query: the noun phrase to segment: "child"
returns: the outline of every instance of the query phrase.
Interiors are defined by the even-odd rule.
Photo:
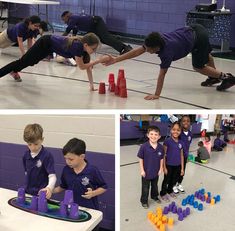
[[[211,153],[212,143],[211,144],[211,139],[209,134],[206,134],[205,137],[205,141],[204,139],[203,144],[207,150],[209,154]]]
[[[78,30],[86,32],[92,32],[96,34],[100,39],[102,43],[106,44],[112,47],[116,50],[121,54],[123,54],[131,50],[133,48],[129,45],[126,45],[109,33],[106,25],[103,19],[99,16],[84,15],[80,16],[78,15],[74,15],[70,12],[68,11],[64,11],[61,16],[61,19],[68,25],[63,35],[66,36],[70,33],[71,29],[74,35],[78,34]]]
[[[188,115],[184,115],[181,120],[181,124],[182,130],[179,138],[182,142],[183,140],[184,146],[183,150],[184,152],[184,175],[185,173],[185,172],[187,161],[188,158],[190,145],[192,141],[192,132],[188,129],[190,129],[190,118]],[[174,191],[174,193],[178,194],[180,190],[181,193],[185,193],[183,186],[181,184],[183,180],[184,176],[180,176],[177,184],[176,187],[173,187]]]
[[[224,141],[220,139],[220,132],[219,134],[218,132],[217,137],[214,141],[214,145],[212,149],[216,151],[222,151],[224,147],[228,146],[227,145],[225,141],[224,143]]]
[[[140,173],[142,177],[142,189],[141,198],[140,200],[144,208],[148,208],[148,199],[150,184],[151,186],[151,198],[157,202],[159,203],[161,202],[158,197],[159,193],[158,192],[158,180],[159,176],[163,170],[163,162],[164,152],[163,147],[162,145],[158,143],[158,141],[161,137],[159,128],[155,126],[149,126],[147,132],[148,141],[141,145],[137,155],[139,157],[140,169]]]
[[[162,183],[162,188],[160,193],[161,197],[165,202],[169,202],[169,197],[168,199],[167,192],[171,197],[175,198],[176,197],[174,193],[173,192],[173,187],[177,187],[175,186],[179,179],[179,177],[184,175],[184,164],[183,143],[179,138],[181,132],[181,128],[179,122],[176,122],[172,124],[171,131],[171,137],[165,140],[163,145],[165,154],[164,159],[164,179]]]
[[[41,19],[37,16],[32,16],[28,18],[27,18],[22,22],[18,23],[12,27],[5,30],[0,34],[0,48],[5,48],[17,43],[21,52],[22,55],[25,55],[25,51],[23,43],[26,39],[27,41],[28,49],[32,46],[34,42],[34,37],[35,39],[39,33],[40,35],[40,31]],[[42,24],[43,28],[45,28],[45,24]]]
[[[158,99],[160,97],[164,82],[165,76],[172,62],[180,59],[186,56],[191,52],[192,54],[192,63],[194,70],[204,75],[209,76],[206,81],[202,82],[200,86],[211,86],[214,84],[220,83],[222,81],[221,85],[217,86],[217,91],[223,91],[235,85],[235,78],[232,74],[224,73],[215,68],[214,61],[212,55],[210,54],[212,49],[210,45],[208,35],[206,29],[202,25],[196,24],[195,25],[186,27],[180,28],[172,32],[168,33],[159,34],[158,32],[153,32],[149,34],[146,38],[143,46],[134,49],[123,55],[116,57],[110,56],[109,62],[105,62],[105,65],[109,65],[118,62],[136,57],[146,52],[153,54],[158,54],[161,60],[160,69],[158,76],[157,85],[155,93],[151,95],[146,96],[145,99],[148,100]]]
[[[56,177],[54,167],[54,160],[52,154],[43,147],[42,144],[44,139],[43,136],[43,130],[40,124],[29,124],[25,127],[23,136],[26,143],[29,149],[25,153],[23,157],[23,164],[25,172],[26,178],[26,192],[32,195],[37,195],[41,190],[46,191],[46,196],[48,200],[50,198],[56,182]]]
[[[38,62],[54,52],[64,57],[69,58],[75,57],[77,65],[82,70],[87,70],[87,73],[90,85],[90,90],[94,91],[93,79],[92,72],[92,67],[97,64],[103,61],[108,56],[104,56],[101,58],[90,62],[90,56],[97,48],[99,44],[99,39],[94,33],[89,33],[80,39],[76,37],[68,37],[53,35],[45,35],[39,38],[31,48],[18,60],[14,61],[0,69],[0,78],[7,74],[11,72],[15,79],[21,81],[20,75],[17,73],[28,66],[32,66],[38,63]]]
[[[61,182],[60,186],[56,187],[52,193],[58,193],[63,191],[67,189],[69,190],[73,190],[74,202],[81,206],[89,208],[99,210],[98,200],[97,196],[102,194],[107,190],[107,186],[99,170],[94,166],[90,165],[88,161],[85,159],[86,145],[84,141],[76,138],[72,138],[74,139],[69,140],[67,144],[63,147],[63,153],[67,166],[64,167],[61,177]]]
[[[207,163],[207,161],[210,157],[209,153],[206,147],[204,147],[204,145],[202,141],[199,141],[198,144],[199,147],[197,151],[197,157],[195,157],[195,161],[199,162],[200,163]]]

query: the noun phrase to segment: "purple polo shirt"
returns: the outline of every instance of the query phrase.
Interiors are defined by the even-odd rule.
[[[219,138],[216,138],[214,141],[214,146],[215,148],[222,147],[222,146],[225,142]]]
[[[160,168],[160,162],[162,158],[163,160],[164,154],[164,150],[162,145],[158,143],[156,149],[154,149],[151,145],[149,141],[148,141],[141,145],[137,155],[140,159],[143,159],[144,170],[146,174],[146,179],[153,179],[157,177],[158,176],[158,172]]]
[[[171,137],[165,140],[163,146],[164,144],[167,148],[166,157],[166,164],[172,166],[177,166],[181,165],[181,150],[183,150],[183,145],[184,145],[183,141],[179,140],[177,141],[179,142],[174,141]]]
[[[51,44],[52,52],[54,52],[57,54],[66,58],[72,58],[76,56],[80,57],[83,56],[84,51],[83,44],[78,40],[74,40],[72,44],[68,48],[68,37],[55,35],[51,35]]]
[[[26,173],[26,192],[32,195],[37,195],[40,189],[45,188],[48,184],[48,175],[51,174],[55,174],[54,165],[54,160],[52,154],[43,147],[42,148],[38,155],[34,158],[31,157],[30,150],[26,151],[23,157],[23,163],[24,169]]]
[[[170,67],[172,61],[178,60],[186,56],[192,51],[194,44],[193,32],[191,28],[189,27],[183,27],[169,33],[165,33],[161,34],[161,35],[165,42],[165,46],[158,52],[158,56],[160,57],[161,61],[160,67],[163,69],[166,69]]]
[[[83,198],[81,195],[85,195],[85,192],[87,192],[87,188],[91,188],[94,190],[101,187],[102,188],[106,189],[107,185],[104,180],[100,172],[97,167],[90,165],[86,160],[87,164],[86,166],[81,173],[77,174],[75,173],[73,169],[68,166],[65,166],[62,173],[61,178],[61,182],[60,186],[65,189],[72,190],[73,190],[74,202],[75,202],[80,206],[93,209],[99,209],[98,201],[98,197],[93,197],[90,199]]]
[[[187,158],[189,154],[189,151],[190,145],[192,141],[192,132],[188,130],[188,134],[186,135],[183,130],[181,133],[179,138],[182,142],[183,141],[184,144],[183,149],[184,153],[184,157]]]
[[[86,32],[91,30],[93,26],[93,17],[91,16],[83,15],[85,16],[71,15],[67,23],[68,27],[66,29],[66,33],[70,33],[71,30],[75,30],[76,31],[81,30],[79,31],[84,31]]]
[[[7,29],[7,34],[9,39],[13,42],[17,42],[17,37],[22,37],[23,41],[27,40],[29,38],[36,38],[39,33],[39,30],[33,30],[35,31],[28,29],[27,23],[21,22],[12,27]]]

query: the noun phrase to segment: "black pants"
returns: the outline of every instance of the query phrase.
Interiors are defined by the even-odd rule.
[[[184,174],[185,174],[185,171],[187,162],[187,158],[184,157]],[[183,180],[184,176],[184,175],[182,177],[180,174],[178,181],[179,184],[181,184]]]
[[[157,199],[159,194],[158,191],[158,177],[159,179],[158,175],[156,178],[150,180],[146,179],[143,176],[142,179],[142,189],[141,200],[140,198],[141,203],[146,204],[148,201],[149,192],[150,186],[151,184],[151,198],[155,200]]]
[[[125,44],[120,41],[114,37],[114,36],[110,34],[105,23],[102,18],[98,16],[94,16],[94,25],[91,31],[92,32],[94,33],[100,38],[101,42],[105,44],[110,46],[119,52],[123,51],[122,50],[125,46]]]
[[[167,175],[164,175],[164,179],[162,183],[162,186],[160,194],[162,196],[166,195],[167,193],[169,194],[173,192],[173,188],[176,183],[178,182],[181,170],[181,165],[177,166],[172,166],[166,165],[166,166],[168,173]]]
[[[51,54],[51,36],[49,35],[45,35],[38,39],[35,43],[21,58],[17,60],[12,62],[0,69],[0,77],[2,77],[11,72],[18,72],[25,68],[29,66],[33,66],[46,57],[50,54]]]

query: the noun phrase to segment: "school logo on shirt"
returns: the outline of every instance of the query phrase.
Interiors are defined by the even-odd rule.
[[[188,141],[191,141],[191,136],[189,136],[188,139]]]
[[[161,156],[163,154],[160,152],[158,152],[158,156]]]
[[[40,168],[42,165],[42,164],[41,160],[38,160],[36,164],[36,167]]]
[[[82,183],[81,181],[82,185],[86,186],[89,185],[89,178],[88,177],[84,177],[83,179],[82,177]]]
[[[179,149],[182,149],[182,145],[179,143],[178,145]]]

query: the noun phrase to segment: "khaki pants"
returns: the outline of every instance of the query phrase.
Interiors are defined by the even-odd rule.
[[[1,33],[0,34],[0,48],[5,48],[10,46],[14,44],[14,42],[13,42],[9,39],[7,34],[7,30],[5,30]]]

